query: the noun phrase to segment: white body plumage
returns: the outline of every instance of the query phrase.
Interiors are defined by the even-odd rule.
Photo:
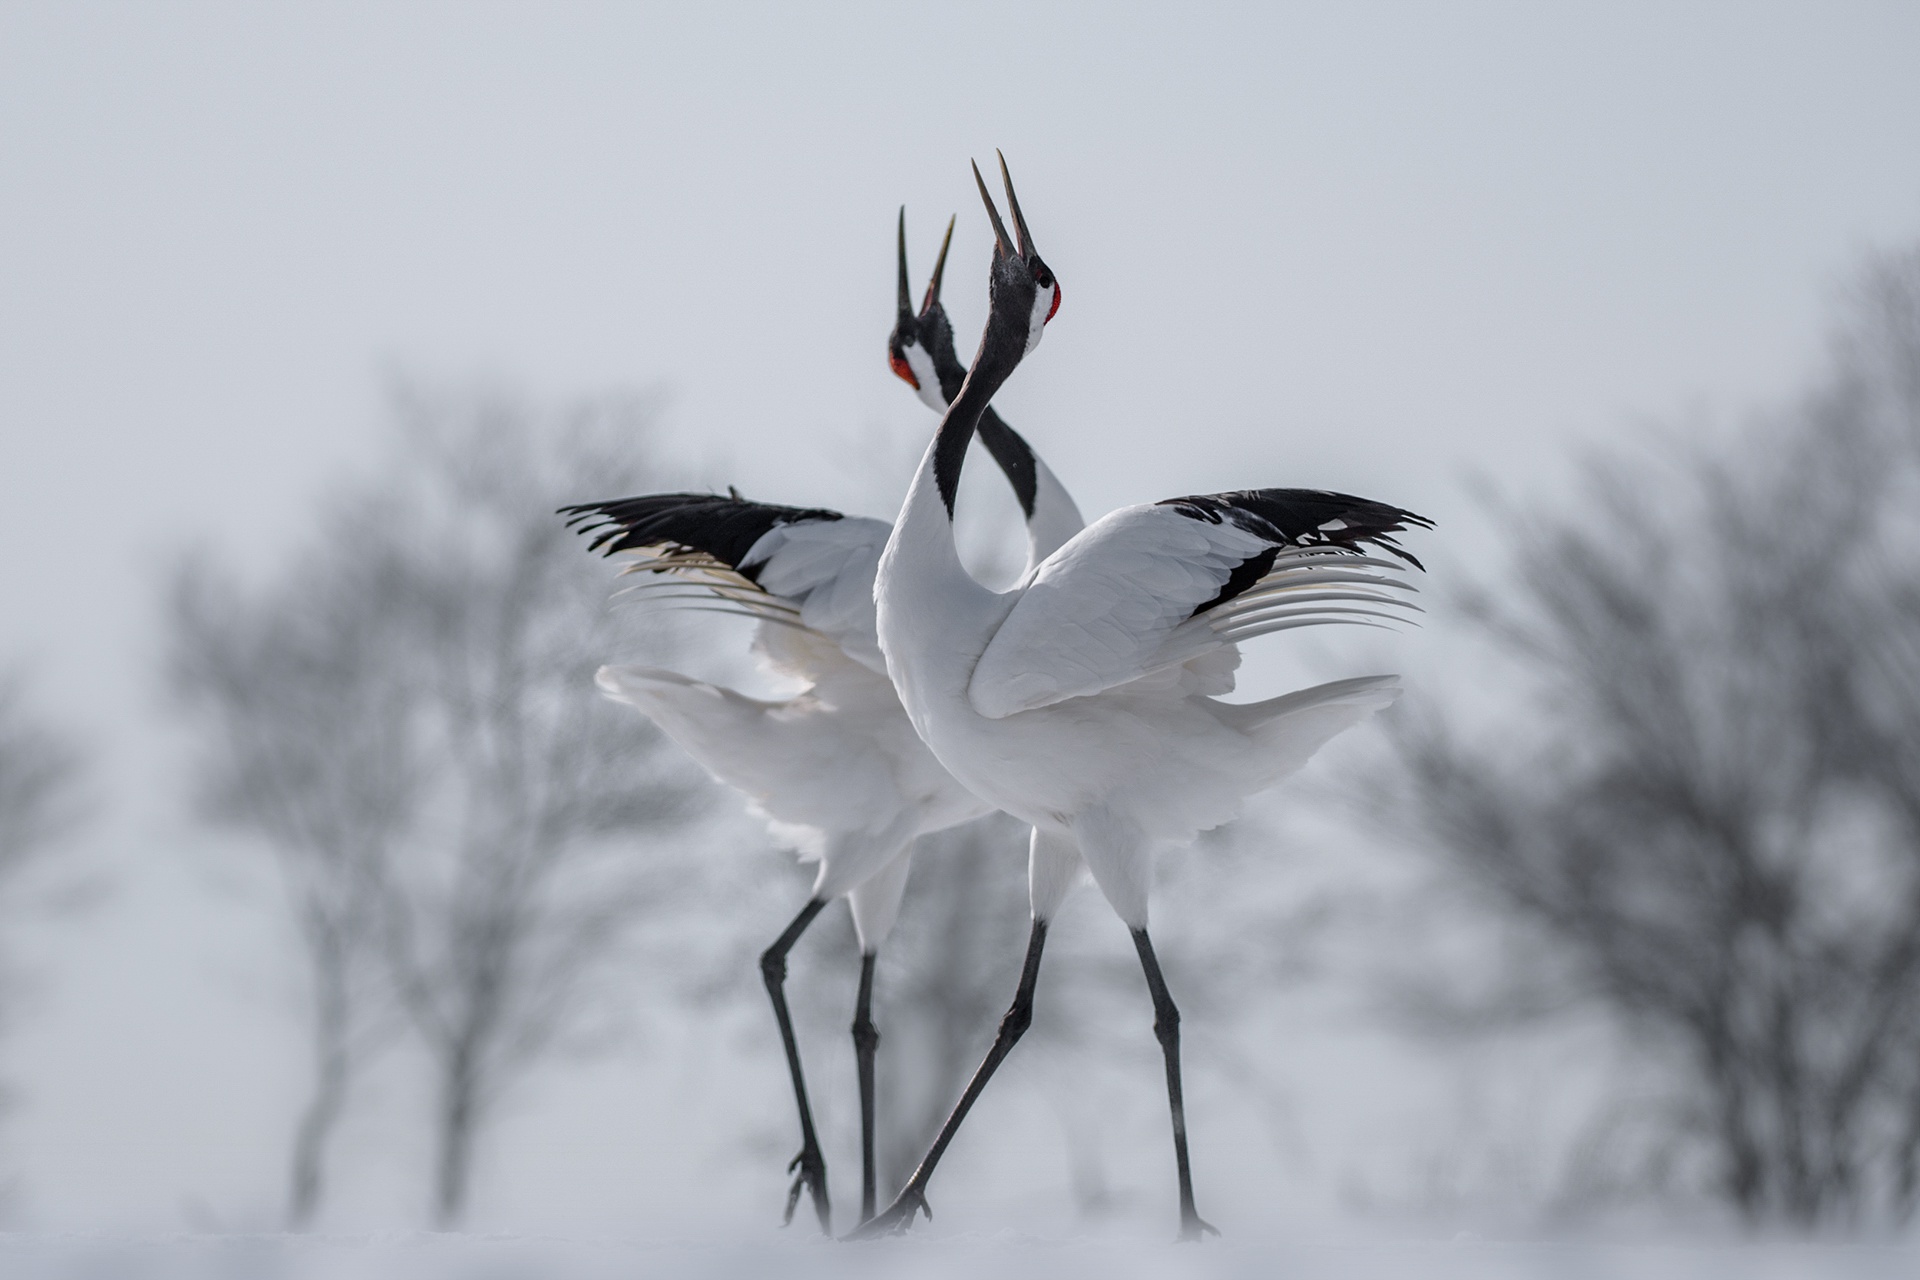
[[[608,665],[595,678],[606,695],[642,711],[715,778],[743,793],[777,836],[819,867],[812,894],[821,899],[848,895],[862,951],[871,955],[885,939],[897,917],[915,838],[985,815],[994,809],[952,778],[915,731],[888,676],[876,635],[874,577],[890,528],[880,520],[849,518],[778,524],[756,541],[740,563],[755,579],[695,571],[694,582],[710,586],[731,604],[779,611],[761,618],[753,648],[772,671],[807,682],[805,692],[785,700],[763,700],[673,672],[639,665]],[[1047,483],[1035,514],[1045,528],[1078,527],[1077,510],[1057,511],[1065,490],[1042,468]],[[632,567],[644,570],[654,562],[644,556]]]
[[[1386,676],[1341,681],[1242,706],[1208,696],[1230,691],[1239,656],[1230,636],[1233,616],[1189,616],[1197,605],[1218,593],[1233,567],[1258,548],[1251,535],[1230,524],[1209,524],[1159,504],[1115,511],[1066,544],[1007,594],[991,592],[970,577],[954,552],[948,516],[934,482],[930,449],[882,558],[877,579],[879,642],[908,715],[939,761],[972,792],[1054,839],[1034,844],[1034,911],[1046,919],[1074,878],[1070,868],[1047,868],[1041,861],[1082,858],[1119,916],[1133,929],[1146,926],[1151,853],[1236,817],[1247,798],[1298,769],[1326,741],[1398,696],[1398,678]],[[1318,568],[1295,568],[1296,585],[1271,588],[1323,594]],[[1303,623],[1312,604],[1304,603],[1288,622]]]

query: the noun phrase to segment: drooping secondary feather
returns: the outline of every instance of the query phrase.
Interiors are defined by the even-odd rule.
[[[754,581],[764,561],[752,559],[750,552],[771,529],[788,524],[843,521],[842,513],[826,509],[797,508],[749,501],[735,494],[666,493],[571,505],[560,509],[569,526],[593,537],[589,549],[609,555],[625,551],[655,551],[698,553],[718,561]]]
[[[827,510],[758,503],[733,495],[669,493],[563,507],[569,526],[591,536],[593,550],[635,556],[628,573],[671,575],[672,580],[630,588],[657,602],[750,616],[763,622],[761,647],[777,665],[803,675],[819,674],[804,659],[808,648],[769,633],[772,627],[801,628],[821,635],[867,669],[884,674],[885,665],[876,642],[872,585],[878,557],[890,530],[886,523]]]

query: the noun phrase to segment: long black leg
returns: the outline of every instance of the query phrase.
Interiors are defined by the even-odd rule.
[[[862,966],[854,1021],[851,1029],[856,1051],[860,1098],[862,1155],[862,1222],[873,1217],[876,1206],[875,1123],[875,1053],[880,1036],[871,1018],[872,991],[876,958],[871,952],[862,955]]]
[[[1179,1013],[1166,985],[1146,930],[1138,928],[1131,933],[1145,973],[1155,1012],[1154,1032],[1163,1050],[1177,1166],[1181,1213],[1180,1241],[1197,1241],[1208,1233],[1217,1235],[1218,1231],[1199,1217],[1194,1204],[1182,1091],[1179,1044]]]
[[[811,899],[774,943],[761,955],[760,966],[778,1021],[796,1097],[803,1140],[802,1150],[789,1165],[789,1172],[797,1172],[786,1203],[784,1221],[790,1224],[803,1190],[810,1192],[823,1232],[831,1234],[831,1211],[825,1165],[817,1139],[795,1036],[784,992],[787,953],[825,906],[824,899]]]
[[[855,1229],[847,1238],[862,1239],[907,1231],[919,1211],[931,1216],[924,1191],[941,1157],[975,1101],[1003,1060],[1031,1024],[1033,999],[1047,928],[1045,921],[1034,920],[1023,969],[1014,1000],[1002,1019],[994,1042],[924,1159],[888,1209]]]

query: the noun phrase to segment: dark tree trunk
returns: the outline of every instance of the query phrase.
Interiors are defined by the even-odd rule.
[[[463,1042],[454,1049],[446,1063],[438,1138],[435,1185],[435,1223],[441,1230],[457,1227],[466,1213],[469,1188],[474,1135],[479,1116],[478,1079],[474,1066],[475,1050],[471,1042]]]
[[[323,1202],[325,1187],[325,1156],[333,1130],[344,1107],[351,1075],[349,1056],[343,1044],[336,1043],[317,1054],[317,1074],[314,1089],[299,1121],[292,1154],[286,1219],[288,1230],[301,1231],[309,1228]]]
[[[336,934],[325,929],[316,935],[312,1040],[314,1074],[312,1090],[297,1126],[290,1161],[286,1226],[293,1232],[309,1228],[325,1198],[325,1159],[332,1132],[344,1108],[351,1080],[352,1062],[348,1041],[351,1015],[345,952]]]

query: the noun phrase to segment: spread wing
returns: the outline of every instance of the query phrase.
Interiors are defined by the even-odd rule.
[[[822,509],[807,509],[752,502],[736,495],[670,493],[563,507],[569,526],[593,538],[589,549],[634,557],[623,573],[653,577],[627,591],[663,604],[749,616],[762,622],[760,646],[776,664],[811,675],[817,668],[821,641],[882,676],[886,665],[877,645],[873,587],[878,560],[891,530],[887,523]]]
[[[1324,491],[1267,489],[1180,498],[1118,510],[1093,524],[1044,562],[975,665],[968,697],[979,714],[997,718],[1123,685],[1215,654],[1240,640],[1293,627],[1340,622],[1375,624],[1414,607],[1400,594],[1413,590],[1400,571],[1420,564],[1393,535],[1431,522],[1406,510]]]

